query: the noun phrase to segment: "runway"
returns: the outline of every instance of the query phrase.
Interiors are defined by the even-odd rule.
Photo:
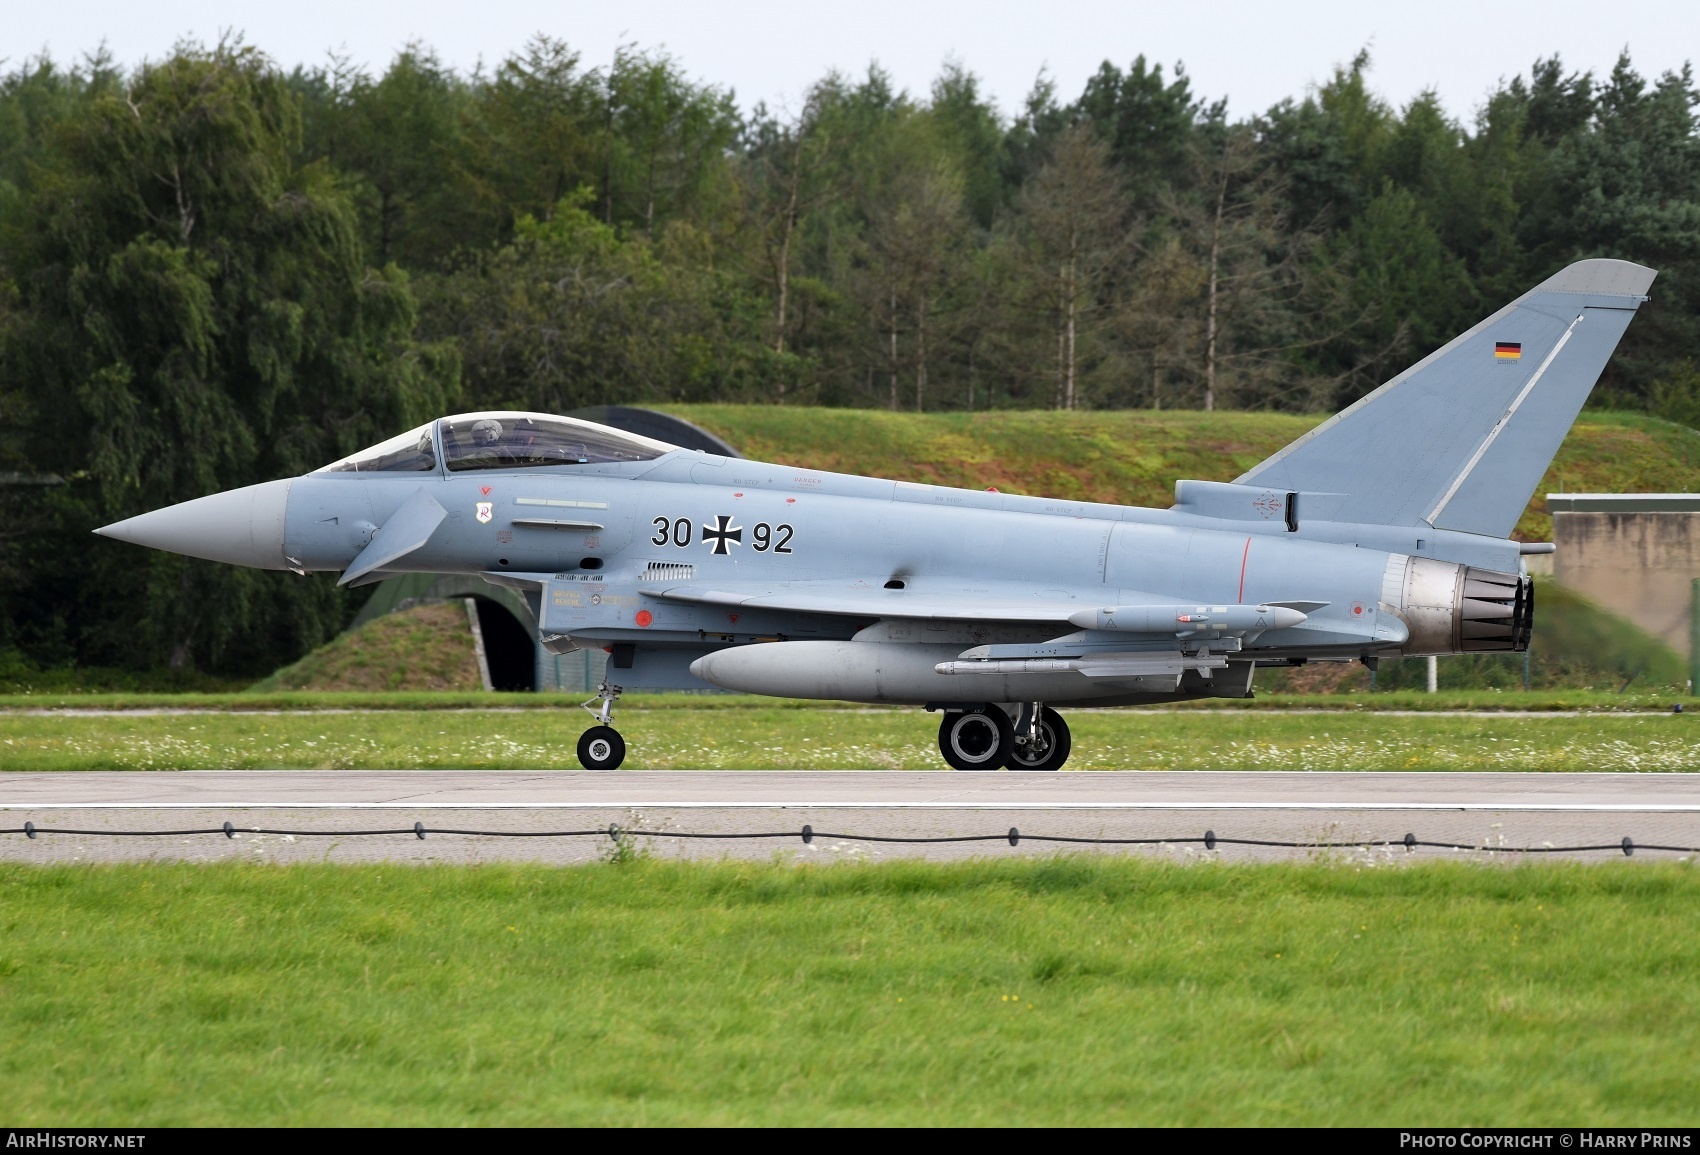
[[[46,863],[135,860],[224,861],[581,862],[607,853],[607,839],[407,833],[415,825],[517,835],[608,828],[650,831],[639,846],[662,856],[832,859],[937,858],[1057,853],[1060,849],[1251,859],[1327,856],[1409,860],[1444,856],[1509,857],[1508,848],[1632,843],[1700,847],[1700,774],[1591,773],[1092,772],[1052,774],[916,772],[638,772],[278,771],[180,772],[0,773],[0,828],[40,827],[37,838],[0,834],[0,860]],[[917,844],[868,843],[844,835],[919,838],[1002,834],[1013,826],[1023,835],[1018,846],[999,841]],[[1170,840],[1153,847],[1058,845],[1035,840],[1039,836]],[[1303,843],[1297,848],[1223,846],[1210,853],[1194,843],[1209,829],[1218,837]],[[240,836],[171,833],[132,839],[51,831],[171,831],[220,828],[227,821]],[[1474,851],[1349,847],[1354,842],[1398,843],[1409,833],[1419,840],[1462,843]],[[764,839],[684,839],[679,833],[730,834],[773,833]],[[353,836],[362,829],[403,830],[399,835]],[[1593,850],[1574,857],[1600,861],[1614,856]],[[1647,850],[1636,861],[1677,856]],[[805,845],[803,826],[821,833]]]

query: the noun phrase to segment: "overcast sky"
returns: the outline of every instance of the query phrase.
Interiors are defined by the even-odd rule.
[[[7,0],[0,24],[0,56],[12,65],[44,49],[64,61],[104,43],[125,64],[162,56],[183,35],[211,41],[231,27],[285,65],[320,62],[335,48],[379,71],[408,40],[422,40],[457,68],[497,62],[538,30],[571,43],[591,65],[608,59],[622,42],[669,50],[692,75],[736,90],[740,105],[797,106],[802,89],[832,67],[860,74],[875,59],[912,93],[924,94],[943,60],[953,55],[979,76],[1004,113],[1016,111],[1042,68],[1055,77],[1064,100],[1077,96],[1087,76],[1106,58],[1124,66],[1140,53],[1169,67],[1183,60],[1197,93],[1212,99],[1227,96],[1234,117],[1261,111],[1284,96],[1299,96],[1368,44],[1374,57],[1373,85],[1397,105],[1432,86],[1455,115],[1468,119],[1500,78],[1526,71],[1533,59],[1557,53],[1569,66],[1605,72],[1626,46],[1642,74],[1654,76],[1700,53],[1700,3],[1669,0],[1549,0],[1542,2],[1408,0],[1398,3],[1327,0],[1217,0],[1213,3],[1135,0],[861,0],[829,5],[817,0],[641,0],[462,0],[294,0],[259,4],[234,0],[78,0],[74,3]]]

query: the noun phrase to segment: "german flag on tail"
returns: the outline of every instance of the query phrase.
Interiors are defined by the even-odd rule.
[[[1520,360],[1522,347],[1520,342],[1512,342],[1500,341],[1495,343],[1495,357],[1497,362],[1514,362]]]

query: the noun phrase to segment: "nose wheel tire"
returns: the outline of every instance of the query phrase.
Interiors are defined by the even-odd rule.
[[[945,761],[953,768],[960,771],[982,771],[999,769],[1009,757],[1014,738],[1013,727],[1008,715],[1000,708],[989,704],[980,711],[952,711],[944,713],[939,732],[939,747]]]
[[[614,770],[620,766],[626,754],[626,745],[619,733],[609,726],[598,725],[590,728],[581,735],[577,747],[577,756],[582,766],[588,770]]]
[[[1043,707],[1035,723],[1033,739],[1028,742],[1013,740],[1010,753],[1005,764],[1011,771],[1055,771],[1060,769],[1069,756],[1071,748],[1071,735],[1066,723],[1060,714],[1050,707]]]

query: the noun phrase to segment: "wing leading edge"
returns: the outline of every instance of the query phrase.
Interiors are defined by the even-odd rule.
[[[783,587],[764,584],[737,585],[722,584],[714,588],[674,587],[644,592],[674,602],[861,617],[977,621],[1002,621],[1064,624],[1087,604],[1077,600],[1032,596],[949,593],[930,594],[863,584],[825,583],[792,583]]]
[[[835,615],[863,618],[983,622],[992,621],[1053,625],[1116,633],[1150,633],[1183,636],[1254,632],[1295,627],[1308,620],[1305,608],[1321,608],[1327,602],[1277,603],[1258,605],[1193,605],[1160,599],[1108,606],[1073,598],[944,592],[925,594],[905,590],[834,584],[825,589],[776,589],[770,586],[730,587],[697,590],[687,586],[647,592],[664,599],[684,603]]]

